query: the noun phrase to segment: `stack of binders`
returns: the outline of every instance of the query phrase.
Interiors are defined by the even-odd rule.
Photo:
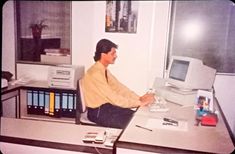
[[[37,90],[27,90],[27,112],[28,114],[45,115],[56,117],[68,117],[73,118],[75,117],[76,105],[76,94],[72,93],[57,92]]]
[[[28,114],[32,114],[43,115],[44,113],[44,92],[42,91],[28,90],[27,93],[27,110]]]
[[[62,116],[65,117],[75,117],[76,105],[76,94],[64,93],[62,93]]]

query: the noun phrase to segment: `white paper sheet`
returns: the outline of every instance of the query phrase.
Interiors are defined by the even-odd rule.
[[[155,129],[165,129],[179,131],[187,131],[188,129],[188,123],[187,121],[183,121],[183,120],[178,121],[178,126],[172,125],[163,125],[164,122],[166,122],[162,120],[164,119],[150,118],[152,119],[148,119],[146,124],[145,126],[146,128]]]

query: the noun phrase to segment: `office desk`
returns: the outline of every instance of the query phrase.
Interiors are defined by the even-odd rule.
[[[83,143],[82,139],[87,132],[96,132],[102,130],[106,130],[109,128],[101,127],[90,126],[78,125],[69,123],[51,122],[45,121],[29,120],[10,118],[6,118],[2,117],[1,119],[0,142],[5,142],[26,145],[49,148],[65,150],[82,152],[93,153],[98,153],[97,150],[101,153],[113,153],[113,147],[107,147],[102,144]],[[117,135],[122,131],[119,129],[115,129],[111,129],[116,131]]]
[[[76,89],[62,88],[57,88],[49,87],[47,81],[42,81],[33,80],[29,81],[25,84],[20,84],[10,85],[6,88],[2,89],[1,94],[1,103],[0,105],[2,106],[3,101],[7,100],[13,97],[17,98],[15,105],[15,117],[18,118],[27,118],[36,119],[41,120],[39,119],[45,120],[45,119],[53,121],[65,121],[75,123],[75,117],[76,112],[75,105],[75,99],[77,91]],[[61,109],[57,112],[54,112],[54,116],[48,116],[48,114],[45,114],[45,109],[44,111],[45,105],[45,101],[41,101],[44,103],[43,106],[39,106],[39,98],[35,99],[37,100],[35,104],[34,105],[31,101],[32,112],[28,112],[28,104],[27,99],[28,101],[27,94],[27,90],[34,91],[36,92],[36,97],[39,97],[39,91],[43,92],[43,97],[45,97],[45,93],[53,92],[54,93],[59,93],[61,97],[62,93],[71,94],[73,98],[72,103],[73,109],[66,109],[68,110],[62,112]],[[2,109],[1,107],[1,113],[3,113]],[[76,113],[79,114],[81,113]]]
[[[138,109],[133,118],[116,143],[116,147],[117,153],[128,153],[135,152],[140,153],[144,151],[156,153],[156,152],[165,153],[176,153],[174,152],[183,153],[191,152],[208,153],[230,153],[234,150],[234,146],[223,118],[219,115],[219,121],[216,127],[202,126],[195,126],[195,111],[192,106],[190,107],[181,107],[173,103],[168,102],[167,106],[171,109],[167,112],[162,113],[158,112],[150,112],[148,107],[143,107]],[[165,129],[157,127],[151,127],[152,131],[137,127],[136,125],[144,126],[145,127],[149,126],[149,121],[160,120],[164,117],[173,118],[182,121],[186,121],[188,125],[188,130],[175,130]],[[215,99],[216,110],[218,108],[217,103]],[[170,126],[164,128],[175,127],[177,126]]]
[[[2,95],[2,101],[15,96],[19,97],[21,101],[17,101],[18,106],[16,111],[19,115],[19,119],[12,118],[0,117],[0,142],[12,143],[15,144],[28,145],[40,147],[73,151],[91,153],[113,153],[113,147],[107,147],[102,144],[83,143],[82,139],[87,132],[97,132],[101,130],[106,130],[109,128],[102,127],[79,125],[75,124],[75,118],[57,118],[43,115],[41,116],[37,115],[33,116],[32,115],[27,118],[26,89],[32,89],[36,88],[42,90],[48,90],[52,91],[55,90],[61,92],[77,92],[76,90],[72,89],[49,88],[46,81],[30,81],[29,83],[22,85],[18,85],[11,87],[10,86],[6,89],[2,90],[1,97]],[[120,129],[115,129],[119,135],[121,131]],[[70,120],[67,119],[72,119],[72,123]],[[13,92],[13,94],[10,93]]]

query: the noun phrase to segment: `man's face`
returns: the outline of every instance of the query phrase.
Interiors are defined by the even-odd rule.
[[[112,50],[107,53],[102,53],[102,57],[103,59],[106,63],[107,64],[114,64],[115,61],[117,57],[116,53],[116,49],[115,48],[111,48],[111,49]]]

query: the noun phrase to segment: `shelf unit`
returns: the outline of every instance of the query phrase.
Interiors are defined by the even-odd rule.
[[[34,81],[27,84],[25,85],[20,88],[20,118],[27,119],[45,120],[48,121],[55,121],[71,123],[75,123],[76,119],[77,105],[78,104],[77,99],[78,96],[77,89],[52,88],[48,86],[47,81]]]

